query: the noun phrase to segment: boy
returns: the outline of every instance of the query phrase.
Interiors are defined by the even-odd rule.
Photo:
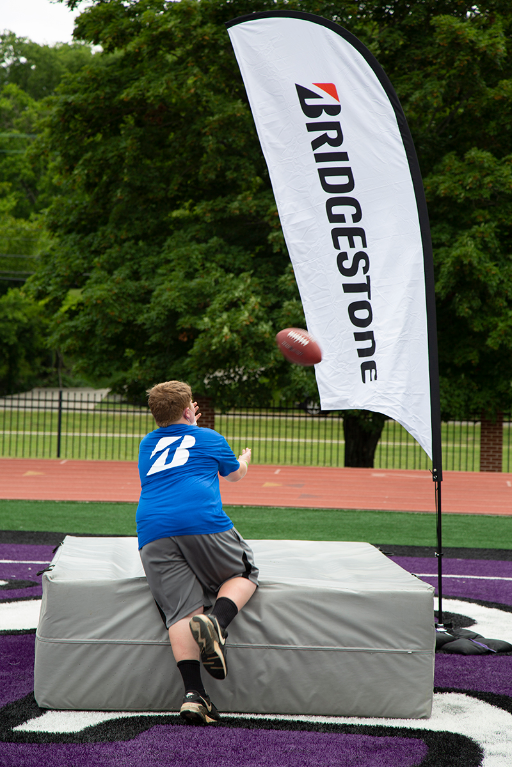
[[[187,721],[196,724],[217,722],[220,716],[202,684],[200,659],[207,672],[217,679],[224,679],[227,674],[225,651],[226,628],[256,590],[258,573],[251,550],[222,509],[218,474],[234,483],[246,475],[251,458],[251,449],[245,448],[237,459],[224,438],[212,430],[199,428],[195,422],[200,415],[188,383],[169,381],[150,388],[148,403],[158,427],[141,441],[139,455],[139,471],[142,489],[136,518],[140,555],[150,589],[168,630],[172,651],[183,680],[185,691],[180,713]],[[218,595],[210,615],[203,614],[212,593]]]

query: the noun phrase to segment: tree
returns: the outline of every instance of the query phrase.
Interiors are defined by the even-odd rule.
[[[512,316],[511,227],[512,223],[511,146],[512,65],[510,54],[512,15],[509,4],[497,1],[470,6],[460,2],[438,15],[428,13],[427,4],[417,2],[403,15],[403,6],[394,5],[398,13],[380,38],[379,57],[396,85],[410,123],[422,166],[431,221],[435,263],[442,417],[450,418],[482,417],[482,432],[502,429],[501,411],[510,409],[512,402]],[[431,26],[431,39],[424,38],[422,24]],[[408,30],[417,30],[405,37],[401,31],[405,22]],[[400,51],[400,65],[390,63]]]
[[[105,50],[59,88],[40,148],[53,161],[61,192],[50,210],[48,224],[59,240],[36,279],[37,294],[48,297],[55,311],[52,340],[74,356],[81,371],[111,376],[118,389],[138,396],[148,384],[164,377],[186,377],[197,392],[214,396],[219,404],[268,401],[269,392],[284,392],[295,397],[314,396],[316,386],[310,372],[291,367],[278,358],[272,337],[277,329],[304,321],[265,166],[224,21],[255,10],[251,0],[220,1],[100,0],[79,16],[75,35]],[[354,32],[375,53],[395,86],[411,126],[423,172],[432,222],[437,282],[443,416],[449,417],[482,407],[503,408],[511,406],[511,335],[509,179],[512,76],[509,53],[512,12],[506,0],[485,0],[477,6],[463,0],[369,0],[363,4],[304,1],[260,2],[257,10],[296,8],[331,18]],[[80,300],[62,316],[57,310],[71,288],[80,289]]]
[[[380,413],[362,410],[344,411],[343,422],[345,445],[344,463],[345,467],[360,467],[373,468],[375,452],[385,424],[386,417]]]
[[[47,373],[51,363],[51,356],[44,343],[47,319],[45,318],[44,307],[24,291],[17,289],[11,289],[0,298],[0,336],[2,340],[0,346],[0,395],[11,394],[29,389],[43,376]]]
[[[317,390],[311,373],[291,371],[278,353],[273,340],[277,327],[305,323],[268,178],[238,69],[221,20],[248,7],[242,3],[231,6],[212,2],[167,4],[146,0],[127,6],[113,1],[92,7],[81,16],[76,34],[102,44],[105,52],[60,89],[48,124],[44,147],[49,157],[55,155],[62,194],[50,211],[49,224],[60,242],[36,278],[40,295],[50,295],[56,307],[72,286],[81,289],[81,299],[65,318],[55,318],[53,341],[78,360],[80,370],[111,378],[118,388],[139,397],[148,384],[164,377],[187,377],[196,392],[212,395],[218,404],[267,402],[273,391],[300,392],[302,398]]]
[[[47,208],[56,190],[50,182],[47,163],[43,162],[38,152],[31,152],[33,140],[36,136],[38,122],[46,108],[44,99],[51,94],[66,75],[77,71],[92,58],[91,47],[84,44],[42,46],[8,32],[0,35],[0,199],[8,197],[15,203],[11,206],[11,213],[15,218],[24,219]]]
[[[34,148],[38,122],[45,110],[44,98],[51,94],[68,72],[75,72],[93,55],[89,46],[78,44],[51,47],[38,45],[24,38],[18,38],[12,33],[0,34],[0,327],[0,393],[12,393],[29,388],[37,383],[56,383],[61,377],[58,352],[48,349],[46,342],[48,319],[45,301],[36,301],[22,286],[29,275],[36,270],[38,255],[49,246],[50,235],[45,227],[43,213],[56,191],[51,179],[51,168]]]
[[[396,3],[375,17],[380,26],[375,51],[397,89],[412,131],[423,173],[431,223],[435,263],[442,411],[444,418],[463,417],[484,411],[491,415],[512,405],[512,248],[512,164],[512,63],[510,52],[512,26],[512,10],[509,4],[498,0],[471,5],[460,0],[444,7],[439,3]]]
[[[0,60],[2,64],[0,71],[0,86],[11,84],[15,85],[33,100],[39,101],[52,94],[65,76],[70,73],[76,73],[84,66],[90,62],[93,54],[90,46],[84,43],[77,42],[72,44],[60,43],[53,46],[38,44],[24,37],[18,37],[12,32],[6,32],[0,35]]]
[[[42,46],[8,32],[0,35],[0,251],[3,292],[10,286],[3,272],[18,273],[20,282],[27,270],[21,267],[34,268],[33,262],[16,264],[15,258],[22,259],[36,255],[48,240],[40,213],[48,206],[55,191],[49,179],[48,167],[37,152],[31,151],[39,120],[45,111],[44,98],[52,92],[68,71],[75,71],[92,56],[90,47],[82,44],[56,47]]]

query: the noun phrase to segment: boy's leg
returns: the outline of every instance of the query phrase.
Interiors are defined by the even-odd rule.
[[[201,661],[209,674],[218,679],[224,679],[228,672],[224,646],[227,635],[226,628],[236,616],[253,594],[257,587],[255,583],[242,576],[237,576],[226,581],[219,590],[218,596],[212,611],[209,615],[197,614],[191,617],[190,624],[190,632],[200,651]]]
[[[190,631],[189,623],[192,616],[203,613],[203,608],[198,608],[182,619],[170,626],[168,630],[171,646],[176,663],[185,660],[195,660],[199,661],[199,649]]]
[[[187,616],[170,626],[168,630],[172,651],[183,681],[185,692],[180,712],[181,717],[193,724],[208,724],[217,722],[220,718],[217,710],[205,690],[201,677],[201,664],[199,658],[199,649],[190,631],[189,622],[192,617],[203,612],[202,607],[192,612]]]
[[[229,598],[236,606],[238,611],[241,610],[255,592],[257,585],[245,577],[235,577],[225,582],[221,587],[218,593],[217,601],[222,598]],[[215,605],[212,612],[215,614]]]
[[[158,540],[144,546],[140,553],[149,586],[167,626],[171,648],[184,684],[184,697],[180,711],[181,717],[194,724],[207,724],[216,722],[220,718],[218,712],[205,691],[201,678],[201,665],[199,659],[199,650],[190,632],[189,622],[192,617],[203,612],[203,588],[182,556],[178,546],[172,538]]]
[[[226,629],[237,613],[249,600],[256,590],[256,584],[246,578],[232,578],[221,586],[217,600],[211,614],[216,616],[222,629]],[[190,631],[190,619],[195,615],[201,615],[203,611],[202,606],[169,627],[169,639],[176,664],[184,660],[199,660],[199,648],[196,641]],[[229,616],[230,610],[229,602],[222,611],[223,604],[218,602],[223,598],[233,604],[233,616]]]
[[[221,533],[179,537],[179,543],[181,551],[207,593],[218,593],[214,608],[210,616],[194,615],[190,622],[190,630],[199,647],[201,660],[208,673],[218,679],[224,679],[227,674],[227,667],[224,649],[226,634],[225,629],[254,593],[257,585],[258,572],[251,549],[234,528]]]

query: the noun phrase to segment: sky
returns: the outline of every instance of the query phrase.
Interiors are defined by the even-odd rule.
[[[8,30],[15,32],[17,36],[27,37],[40,44],[48,44],[52,45],[58,42],[72,42],[73,20],[80,10],[70,11],[64,4],[52,2],[48,0],[0,0],[0,31]],[[86,1],[82,4],[83,8],[90,4]]]

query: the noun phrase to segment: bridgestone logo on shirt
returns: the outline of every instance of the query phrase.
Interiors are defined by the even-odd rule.
[[[172,463],[166,464],[170,449],[170,445],[181,438],[177,436],[160,438],[149,459],[151,460],[157,453],[162,453],[153,464],[145,476],[149,476],[158,472],[182,466],[188,461],[190,454],[188,449],[194,446],[196,442],[195,437],[186,434],[182,439],[181,444],[177,447],[171,462]]]

